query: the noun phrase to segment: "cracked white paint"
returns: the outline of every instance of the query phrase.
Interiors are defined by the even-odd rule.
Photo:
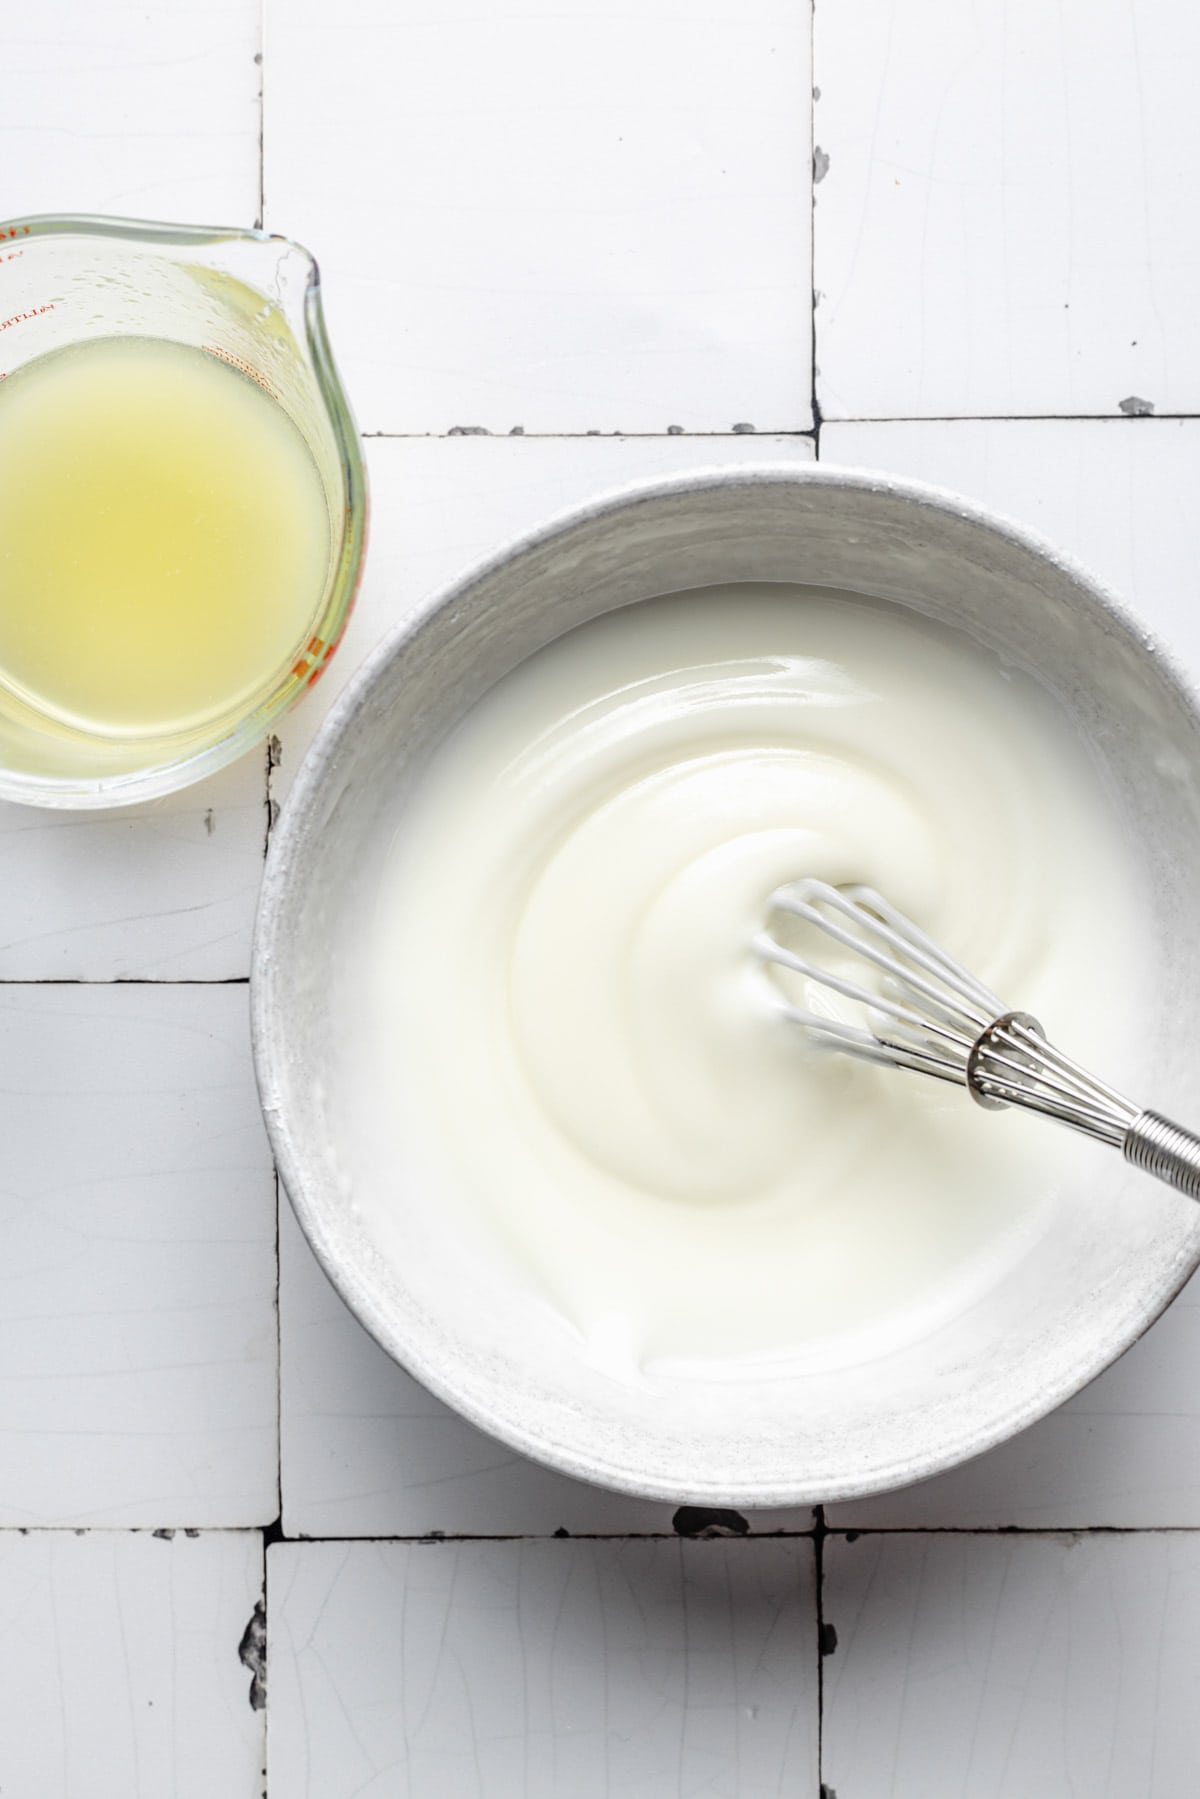
[[[0,1531],[0,1791],[6,1799],[258,1799],[262,1790],[263,1722],[246,1701],[247,1676],[236,1655],[238,1636],[262,1582],[262,1546],[258,1533],[216,1533],[164,1542],[148,1534]]]
[[[368,430],[445,432],[456,426],[576,432],[591,429],[663,432],[671,421],[702,432],[750,418],[764,431],[807,428],[810,416],[809,8],[805,0],[755,0],[698,11],[668,0],[598,10],[577,0],[547,8],[348,0],[334,11],[317,0],[281,0],[271,7],[265,97],[265,199],[267,224],[311,241],[321,254],[330,324],[361,427]]]
[[[0,1200],[0,1524],[255,1525],[274,1516],[276,1479],[275,1208],[273,1174],[250,1071],[246,986],[121,985],[0,985],[0,1090],[4,1147]]]
[[[843,0],[815,7],[816,138],[830,156],[835,176],[819,190],[815,212],[814,279],[825,295],[817,329],[818,395],[824,418],[990,415],[1116,415],[1122,396],[1150,396],[1159,412],[1200,411],[1200,361],[1195,354],[1195,322],[1200,306],[1196,220],[1200,202],[1200,110],[1194,105],[1200,13],[1152,0],[1097,5],[1094,0],[980,0]]]
[[[265,840],[265,754],[254,754],[204,782],[163,799],[112,812],[62,813],[0,802],[0,980],[222,980],[248,977],[251,935]]]
[[[839,1646],[824,1664],[823,1768],[826,1780],[847,1799],[965,1799],[1183,1799],[1195,1792],[1200,1746],[1200,1716],[1193,1697],[1200,1646],[1200,1541],[1194,1536],[1143,1532],[1128,1536],[865,1536],[851,1543],[835,1537],[825,1544],[824,1613],[836,1626]]]
[[[337,1799],[397,1793],[427,1799],[676,1799],[680,1793],[754,1799],[816,1793],[817,1664],[812,1542],[746,1539],[697,1543],[574,1542],[280,1545],[268,1551],[268,1606],[273,1628],[267,1747],[271,1776],[287,1799]]]
[[[258,202],[258,89],[259,8],[255,0],[238,0],[218,8],[156,0],[135,10],[121,0],[90,0],[83,13],[75,0],[41,0],[35,11],[5,12],[0,23],[4,94],[0,118],[0,165],[5,171],[4,214],[104,212],[130,217],[218,224],[252,225]]]

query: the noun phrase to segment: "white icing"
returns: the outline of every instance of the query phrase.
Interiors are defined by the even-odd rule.
[[[889,1337],[913,1337],[1027,1247],[1057,1192],[1073,1140],[1040,1120],[982,1114],[959,1090],[818,1053],[777,1012],[777,989],[748,949],[773,888],[802,874],[878,887],[1011,1004],[1036,1012],[1061,1044],[1118,1079],[1120,1027],[1136,975],[1134,884],[1099,775],[1046,695],[973,645],[902,610],[803,589],[749,587],[671,597],[610,614],[550,646],[495,687],[437,753],[401,817],[360,961],[364,1018],[354,1076],[387,1129],[355,1197],[383,1252],[402,1256],[414,1206],[449,1207],[437,1226],[487,1233],[543,1300],[572,1323],[597,1363],[630,1376],[647,1361],[751,1367],[873,1352]]]

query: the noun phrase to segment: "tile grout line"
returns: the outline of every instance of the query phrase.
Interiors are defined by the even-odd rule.
[[[276,1519],[261,1529],[261,1598],[252,1616],[238,1654],[252,1672],[250,1703],[262,1717],[261,1765],[262,1799],[267,1799],[271,1786],[269,1756],[267,1707],[270,1641],[268,1575],[270,1546],[282,1536],[283,1510],[282,1424],[281,1231],[280,1211],[282,1188],[277,1167],[272,1157],[275,1238],[274,1327],[276,1353],[275,1386],[276,1442]],[[258,69],[258,196],[257,229],[265,230],[265,72],[266,0],[258,0],[258,43],[255,59]],[[265,744],[263,800],[264,810],[263,861],[268,858],[278,806],[272,795],[272,775],[281,755],[279,737],[272,731]],[[251,1655],[244,1653],[249,1643]]]
[[[122,1536],[145,1536],[169,1542],[178,1536],[193,1540],[209,1537],[246,1537],[264,1535],[263,1524],[218,1524],[210,1525],[180,1524],[154,1525],[146,1523],[136,1524],[99,1524],[87,1525],[59,1523],[55,1524],[0,1524],[0,1538],[7,1536],[93,1536],[111,1538]]]
[[[823,418],[822,422],[829,425],[884,424],[1039,423],[1058,422],[1071,424],[1088,423],[1102,423],[1123,426],[1143,426],[1169,422],[1186,422],[1200,419],[1200,412],[1164,412],[1151,414],[1091,413],[1025,414],[1000,414],[982,413],[933,415],[911,414],[877,415],[841,415]]]
[[[821,426],[1025,423],[1105,424],[1133,427],[1200,421],[1200,412],[1164,412],[1142,417],[1109,413],[920,415],[916,414],[827,416],[820,412],[815,375],[816,326],[814,308],[813,334],[814,372],[810,398],[815,424],[802,428],[787,425],[757,427],[749,431],[711,426],[688,431],[668,428],[636,431],[565,430],[537,431],[452,427],[442,431],[363,430],[359,434],[362,441],[385,441],[438,442],[468,437],[505,441],[512,439],[537,442],[576,442],[590,439],[611,442],[703,439],[752,436],[768,439],[784,438],[818,440]]]
[[[816,108],[818,89],[816,64],[816,0],[810,0],[809,9],[810,39],[809,92],[810,133],[809,140],[810,252],[810,402],[815,459],[820,462],[820,435],[822,420],[818,391],[817,335],[816,238]]]
[[[815,1632],[817,1659],[817,1765],[819,1799],[826,1799],[827,1791],[823,1776],[826,1634],[826,1623],[824,1613],[824,1547],[828,1535],[823,1506],[816,1505],[813,1540],[815,1591]]]
[[[220,977],[186,977],[117,975],[110,977],[76,977],[0,976],[0,991],[5,987],[40,987],[44,986],[65,987],[218,987],[228,985],[249,985],[249,975]]]
[[[1130,1536],[1149,1534],[1188,1536],[1200,1534],[1200,1524],[1133,1524],[1127,1525],[1046,1523],[1035,1525],[1002,1524],[998,1525],[963,1524],[959,1525],[829,1525],[826,1531],[827,1537],[838,1537],[851,1544],[864,1537],[885,1536],[918,1536],[941,1535],[981,1537],[1043,1537]]]
[[[255,62],[259,72],[258,97],[258,206],[255,224],[257,229],[264,230],[265,208],[265,188],[264,123],[265,119],[264,90],[265,59],[264,54],[266,23],[265,16],[266,0],[259,0],[258,13],[258,40]]]
[[[638,431],[609,430],[539,431],[452,427],[443,431],[411,431],[363,430],[358,434],[363,441],[390,440],[422,442],[469,438],[481,438],[499,441],[565,442],[598,441],[615,442],[757,437],[764,438],[812,439],[815,428],[782,425],[778,427],[729,428],[717,426],[688,430],[671,427]]]
[[[713,1541],[751,1543],[808,1541],[814,1537],[814,1526],[806,1530],[714,1531],[684,1532],[669,1529],[657,1531],[568,1531],[564,1529],[500,1533],[427,1531],[419,1534],[400,1534],[373,1532],[349,1534],[334,1531],[317,1534],[282,1535],[272,1539],[272,1547],[277,1543],[301,1547],[330,1543],[353,1544],[357,1543],[398,1544],[435,1548],[476,1543],[593,1542],[664,1542],[699,1543]]]
[[[810,49],[809,90],[810,303],[810,402],[815,462],[820,463],[822,418],[818,393],[818,351],[816,266],[816,107],[818,91],[816,57],[816,0],[809,0]],[[824,1611],[824,1551],[827,1531],[824,1505],[814,1505],[813,1549],[815,1592],[815,1643],[817,1659],[817,1711],[816,1744],[818,1799],[834,1799],[824,1781],[824,1728],[826,1631]]]
[[[836,1527],[825,1522],[823,1506],[814,1507],[820,1518],[810,1529],[752,1530],[743,1534],[722,1532],[685,1534],[673,1531],[515,1532],[428,1532],[416,1534],[370,1532],[351,1534],[336,1532],[275,1536],[271,1542],[301,1547],[332,1543],[393,1543],[434,1548],[475,1543],[576,1542],[692,1542],[719,1541],[756,1543],[812,1541],[821,1546],[833,1539],[852,1544],[862,1538],[878,1536],[926,1537],[933,1534],[990,1539],[1003,1536],[1039,1538],[1128,1537],[1151,1535],[1200,1538],[1200,1525],[1075,1526],[976,1526]]]
[[[281,1296],[281,1223],[280,1208],[283,1201],[283,1190],[277,1166],[273,1162],[275,1243],[275,1267],[274,1300],[276,1355],[275,1401],[276,1413],[276,1497],[277,1511],[275,1520],[264,1528],[264,1558],[269,1541],[283,1540],[283,1522],[284,1499],[283,1486],[282,1445],[283,1422]]]
[[[432,1531],[419,1534],[369,1532],[286,1535],[278,1518],[266,1524],[158,1525],[0,1524],[0,1538],[18,1536],[93,1537],[146,1536],[169,1540],[178,1535],[186,1538],[258,1536],[265,1551],[278,1546],[315,1547],[327,1544],[394,1544],[435,1549],[476,1543],[607,1542],[720,1542],[754,1544],[812,1541],[823,1545],[836,1539],[851,1545],[861,1539],[881,1536],[921,1538],[940,1535],[991,1540],[998,1537],[1044,1539],[1158,1536],[1200,1540],[1200,1525],[1114,1525],[837,1527],[822,1522],[807,1530],[752,1530],[744,1534],[720,1532],[683,1535],[675,1531],[638,1531],[462,1533]]]

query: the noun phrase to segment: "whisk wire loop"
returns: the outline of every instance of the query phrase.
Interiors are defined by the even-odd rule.
[[[970,1040],[1004,1009],[996,998],[873,890],[856,886],[842,890],[809,879],[776,891],[772,905],[812,924],[950,1017],[965,1016],[976,1028]],[[829,914],[838,913],[855,924],[855,931],[848,930]],[[931,983],[916,972],[916,968],[936,978]],[[826,970],[813,977],[829,982]]]
[[[793,945],[794,926],[783,937],[770,928],[757,935],[752,948],[760,959],[855,1007],[856,1018],[799,1004],[790,989],[781,995],[782,1015],[804,1028],[814,1048],[841,1052],[870,1063],[910,1070],[963,1087],[985,1108],[1019,1107],[1058,1121],[1101,1142],[1121,1148],[1126,1159],[1193,1198],[1200,1198],[1200,1136],[1137,1106],[1050,1042],[1036,1018],[1007,1008],[996,995],[872,888],[856,885],[839,888],[809,877],[789,884],[772,895],[770,912],[797,919],[865,964],[860,978],[801,954]]]

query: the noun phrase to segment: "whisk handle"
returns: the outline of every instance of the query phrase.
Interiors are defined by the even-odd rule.
[[[1144,1110],[1127,1130],[1123,1143],[1123,1152],[1126,1160],[1193,1199],[1200,1201],[1200,1136],[1151,1110]]]

